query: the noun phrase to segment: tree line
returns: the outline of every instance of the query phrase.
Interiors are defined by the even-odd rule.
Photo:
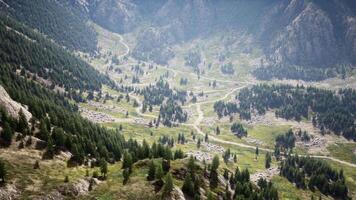
[[[356,108],[356,91],[352,89],[341,89],[337,91],[326,90],[313,87],[306,87],[297,85],[296,87],[289,85],[273,85],[262,84],[255,85],[250,88],[246,88],[242,89],[237,97],[239,104],[233,103],[226,103],[219,101],[214,104],[214,110],[219,117],[239,113],[240,118],[250,120],[252,114],[256,113],[261,115],[265,114],[268,110],[275,110],[276,116],[289,120],[301,121],[303,118],[310,119],[316,127],[320,128],[322,135],[330,131],[338,135],[342,135],[346,138],[356,140],[355,122]]]
[[[281,167],[280,175],[285,177],[291,182],[295,183],[298,188],[304,189],[308,188],[313,191],[317,189],[322,193],[326,195],[330,195],[337,199],[350,199],[348,196],[348,188],[345,182],[345,177],[342,170],[338,171],[334,169],[326,162],[318,159],[307,157],[300,157],[297,155],[292,156],[290,155],[282,162]]]

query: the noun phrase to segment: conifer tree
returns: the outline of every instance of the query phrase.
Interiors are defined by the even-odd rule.
[[[101,159],[100,164],[100,168],[102,176],[103,174],[104,179],[105,179],[108,172],[108,167],[107,163],[105,159]]]
[[[156,173],[156,179],[161,180],[163,177],[164,176],[164,172],[162,168],[162,165],[157,165],[155,175]]]
[[[18,114],[19,116],[18,124],[17,129],[18,132],[25,133],[25,129],[26,130],[28,129],[28,125],[26,117],[23,112],[22,108],[21,108]]]
[[[14,131],[13,130],[10,126],[8,122],[5,122],[3,127],[3,131],[2,131],[1,135],[0,135],[6,146],[9,146],[11,144],[13,135],[14,135]]]
[[[192,173],[188,172],[185,177],[184,182],[182,187],[182,191],[186,194],[192,197],[194,196],[194,185],[192,179],[191,174]]]
[[[165,197],[170,195],[173,190],[173,179],[171,173],[168,173],[165,178],[165,182],[164,180],[165,183],[163,187],[163,196],[165,196]]]
[[[149,165],[149,167],[147,179],[149,181],[151,181],[155,179],[155,165],[153,161],[151,161]]]

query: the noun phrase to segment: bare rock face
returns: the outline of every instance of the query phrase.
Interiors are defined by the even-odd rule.
[[[28,111],[26,107],[15,101],[11,99],[11,98],[3,87],[0,84],[0,106],[3,106],[6,110],[10,116],[17,119],[19,117],[18,114],[21,109],[26,117],[27,120],[29,120],[32,118],[32,114]]]
[[[166,64],[170,59],[174,57],[174,53],[170,50],[169,45],[175,43],[175,38],[173,34],[169,30],[165,29],[159,29],[152,27],[147,29],[140,34],[138,38],[138,43],[133,50],[133,55],[137,58],[144,60],[152,60],[160,64]]]
[[[345,21],[346,21],[347,26],[346,35],[346,40],[350,42],[347,43],[347,48],[350,55],[353,59],[353,62],[356,62],[356,17],[347,17]]]
[[[137,6],[129,0],[106,0],[104,1],[98,1],[96,7],[93,11],[92,16],[93,20],[106,28],[115,32],[123,33],[131,30],[135,26],[138,21],[137,16],[141,15],[138,13]]]
[[[331,65],[335,63],[338,56],[338,47],[333,30],[334,30],[333,24],[324,11],[320,9],[312,3],[309,3],[303,11],[297,16],[293,20],[290,24],[286,26],[282,32],[278,34],[271,44],[272,58],[276,63],[285,63],[303,66],[316,66]]]

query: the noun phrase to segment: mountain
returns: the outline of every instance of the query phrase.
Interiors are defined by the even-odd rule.
[[[264,51],[269,66],[298,66],[306,69],[313,68],[320,69],[331,68],[341,65],[354,65],[356,56],[355,21],[356,6],[354,1],[348,0],[333,0],[329,1],[313,0],[292,0],[252,1],[240,0],[236,1],[184,0],[137,1],[132,0],[111,0],[107,1],[95,1],[91,3],[91,18],[99,24],[115,32],[126,33],[141,28],[143,23],[151,30],[155,30],[156,34],[151,35],[149,43],[144,36],[139,37],[137,45],[140,52],[134,54],[155,54],[158,48],[152,48],[151,52],[144,45],[160,46],[159,51],[167,51],[167,43],[187,41],[198,37],[210,35],[223,31],[232,30],[236,32],[243,30],[253,35],[256,45]],[[153,31],[140,31],[141,35],[150,33]]]

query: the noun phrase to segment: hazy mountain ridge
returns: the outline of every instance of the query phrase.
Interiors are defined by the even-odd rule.
[[[284,1],[278,0],[266,2],[230,1],[215,2],[208,0],[181,1],[173,0],[164,0],[157,2],[144,2],[129,0],[111,1],[98,1],[96,7],[91,12],[94,20],[105,27],[120,33],[131,31],[143,22],[150,24],[157,29],[161,29],[173,36],[177,42],[187,40],[216,32],[227,30],[238,30],[245,29],[254,34],[257,41],[261,41],[262,47],[271,63],[303,66],[310,67],[330,67],[340,64],[347,64],[354,63],[356,55],[355,42],[348,41],[355,41],[355,3],[349,0],[337,1],[302,1],[294,0]],[[149,4],[151,9],[145,9]],[[159,39],[164,43],[165,38]]]

